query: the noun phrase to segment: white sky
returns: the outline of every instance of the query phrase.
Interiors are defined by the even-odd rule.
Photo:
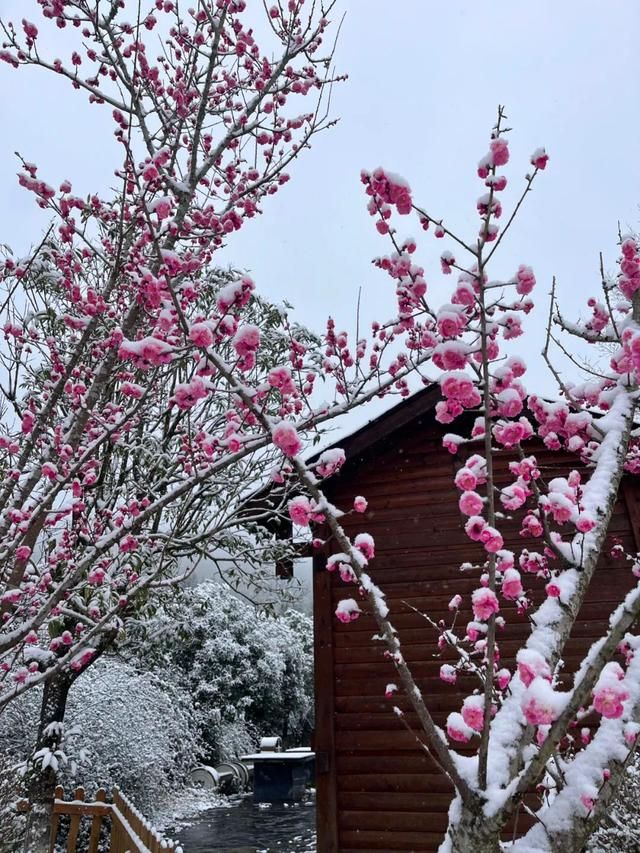
[[[477,232],[476,199],[484,189],[474,173],[478,159],[484,154],[498,103],[506,104],[511,127],[511,161],[506,170],[512,188],[519,187],[533,149],[544,144],[552,157],[503,249],[490,277],[510,276],[519,263],[531,263],[539,280],[537,317],[528,321],[529,339],[517,341],[532,370],[528,387],[548,392],[553,388],[539,361],[545,294],[555,273],[567,315],[575,314],[588,295],[598,292],[598,251],[604,251],[608,269],[615,269],[617,221],[626,229],[637,229],[640,176],[638,107],[640,103],[640,4],[635,0],[539,0],[529,4],[512,0],[439,0],[339,0],[335,21],[346,11],[337,53],[337,67],[351,76],[334,90],[333,113],[341,119],[336,129],[322,135],[293,167],[291,183],[265,203],[265,216],[248,223],[221,254],[219,261],[250,269],[260,289],[272,299],[293,302],[298,319],[319,330],[330,312],[341,326],[353,331],[358,288],[362,288],[362,321],[388,318],[394,310],[393,284],[386,275],[370,266],[371,257],[389,250],[367,213],[359,169],[384,165],[410,181],[416,201],[470,238]],[[15,150],[39,165],[41,177],[53,184],[68,176],[77,192],[104,191],[119,161],[108,108],[91,107],[69,84],[37,69],[15,71],[0,62],[0,111],[4,124],[0,140],[0,239],[19,252],[38,240],[46,220],[30,195],[17,187]],[[400,219],[401,233],[419,237],[418,260],[426,267],[429,286],[446,295],[453,280],[442,278],[437,260],[447,243],[422,234],[416,221]],[[1,0],[3,18],[41,20],[34,0]],[[55,32],[55,54],[68,58],[73,32]],[[260,17],[262,2],[249,1]]]

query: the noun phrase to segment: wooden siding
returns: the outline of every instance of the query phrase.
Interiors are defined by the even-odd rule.
[[[400,692],[391,703],[384,698],[385,684],[396,679],[393,667],[383,656],[383,645],[371,641],[376,625],[369,615],[346,627],[333,616],[337,600],[354,592],[324,567],[328,552],[314,556],[316,659],[316,748],[318,755],[318,849],[326,853],[349,853],[353,851],[435,851],[443,840],[452,788],[391,711],[392,703],[408,711],[408,703]],[[471,617],[468,594],[478,586],[478,572],[461,574],[459,563],[483,560],[483,550],[465,537],[453,478],[460,461],[441,446],[442,430],[426,415],[386,436],[384,442],[349,460],[340,474],[329,485],[329,498],[341,508],[348,508],[357,494],[365,495],[370,504],[365,515],[345,515],[344,526],[348,533],[368,532],[375,537],[376,555],[369,572],[387,595],[391,621],[398,630],[404,654],[438,724],[443,725],[449,712],[460,708],[464,691],[477,686],[475,680],[461,677],[456,688],[443,683],[437,674],[442,663],[455,658],[450,650],[438,654],[435,632],[410,605],[436,618],[449,618],[448,603],[454,594],[462,593],[464,604],[457,621],[463,627]],[[601,636],[613,606],[634,581],[627,564],[604,555],[563,657],[568,671],[573,670],[593,640]],[[517,616],[514,605],[500,601],[509,625],[498,635],[502,662],[512,670],[516,651],[529,631],[526,615]],[[638,519],[637,486],[626,483],[609,530],[630,550],[638,549],[627,506]],[[536,447],[546,480],[567,470],[568,457]],[[525,542],[519,535],[519,522],[513,521],[505,526],[505,547],[539,549],[539,541]],[[499,479],[508,480],[507,456],[498,462]],[[542,581],[532,581],[538,601],[544,594]],[[407,722],[415,723],[414,714],[407,712]],[[527,828],[521,815],[518,827]]]

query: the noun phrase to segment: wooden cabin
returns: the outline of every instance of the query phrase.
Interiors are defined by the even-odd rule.
[[[452,787],[391,710],[392,704],[410,708],[400,692],[390,702],[384,698],[385,685],[396,680],[393,666],[383,656],[384,646],[371,640],[376,628],[372,617],[365,615],[345,626],[333,616],[338,599],[353,596],[353,589],[324,567],[332,549],[330,542],[325,552],[314,555],[314,588],[316,725],[318,848],[323,853],[354,853],[358,851],[435,851],[444,838]],[[439,655],[434,631],[412,606],[434,618],[449,619],[448,602],[458,592],[469,607],[469,593],[478,586],[478,573],[461,574],[459,564],[482,559],[482,550],[465,536],[453,478],[464,454],[453,456],[442,445],[443,434],[452,430],[434,420],[437,390],[428,387],[339,443],[348,458],[341,471],[324,485],[330,501],[347,510],[356,495],[364,495],[369,503],[365,515],[345,515],[344,526],[349,534],[365,531],[375,537],[376,555],[370,566],[370,575],[386,594],[392,623],[397,628],[404,654],[438,724],[443,725],[449,712],[460,709],[462,699],[476,684],[462,677],[454,687],[439,679],[440,664],[455,660],[449,651]],[[574,668],[590,644],[603,633],[615,602],[635,583],[626,561],[612,559],[607,548],[564,655],[567,670]],[[640,490],[630,479],[624,483],[610,530],[629,551],[640,550]],[[508,617],[507,627],[499,636],[503,664],[513,669],[515,652],[528,632],[527,617],[501,601],[502,610]],[[566,474],[568,464],[579,466],[578,460],[531,442],[531,451],[537,453],[545,479]],[[505,546],[516,551],[524,546],[539,550],[539,540],[528,543],[520,537],[516,518],[505,529]],[[496,466],[507,482],[508,453],[503,453]],[[471,618],[471,610],[461,612],[457,622],[464,626]],[[542,598],[544,583],[536,580],[537,595]],[[521,816],[519,826],[526,829],[525,815]],[[415,715],[407,713],[407,721],[415,723]]]

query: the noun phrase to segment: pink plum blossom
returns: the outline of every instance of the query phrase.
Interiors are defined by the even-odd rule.
[[[580,800],[585,809],[589,812],[594,808],[596,800],[593,795],[589,792],[590,793],[581,793]]]
[[[498,686],[500,690],[505,690],[508,686],[511,680],[511,674],[508,670],[503,668],[496,673],[496,679]]]
[[[536,149],[533,153],[531,157],[531,163],[536,169],[545,170],[549,157],[544,148],[542,147]]]
[[[584,534],[588,533],[595,527],[596,523],[595,519],[586,513],[580,513],[576,521],[576,527],[578,531]]]
[[[502,549],[496,553],[496,567],[498,571],[505,572],[509,569],[513,568],[514,564],[514,555],[512,551],[504,549]]]
[[[472,491],[475,489],[478,482],[476,475],[470,468],[465,467],[458,470],[455,477],[455,483],[458,488],[465,491]]]
[[[533,434],[533,430],[526,418],[521,418],[517,421],[498,421],[493,428],[493,435],[499,443],[508,448],[516,445],[530,438]]]
[[[523,485],[517,484],[513,484],[502,489],[500,493],[500,501],[505,509],[511,511],[519,509],[526,501],[528,497],[528,491]]]
[[[552,724],[561,712],[566,698],[557,693],[548,681],[537,676],[530,684],[523,696],[521,707],[524,715],[528,723],[535,726]]]
[[[208,396],[208,387],[205,381],[201,378],[196,376],[190,382],[177,385],[175,389],[173,398],[177,407],[182,410],[186,410],[190,409],[200,401]]]
[[[475,389],[471,377],[463,371],[450,371],[439,378],[439,381],[443,395],[446,397],[451,397],[455,399],[463,399],[471,395]]]
[[[480,540],[484,546],[486,551],[490,553],[495,553],[503,548],[504,542],[502,536],[498,530],[488,525],[485,525],[480,534]]]
[[[515,600],[523,594],[523,590],[520,573],[514,568],[510,568],[504,573],[502,583],[501,590],[504,597],[510,600]]]
[[[359,513],[363,513],[366,511],[368,504],[367,500],[362,496],[355,496],[353,507],[355,512]]]
[[[293,457],[297,455],[302,449],[302,443],[294,426],[287,422],[281,421],[272,429],[272,436],[273,442],[286,456]]]
[[[355,547],[362,553],[367,560],[373,559],[375,555],[375,545],[373,537],[367,533],[360,533],[355,537],[354,542]]]
[[[474,541],[480,541],[483,532],[487,525],[486,520],[480,516],[471,516],[465,524],[465,530],[470,539]]]
[[[520,679],[527,688],[535,678],[540,677],[547,679],[551,679],[551,671],[548,664],[542,656],[537,652],[531,649],[523,648],[517,653],[517,668]]]
[[[105,581],[106,573],[104,569],[100,567],[96,567],[89,572],[87,579],[88,583],[94,586],[99,586]]]
[[[449,664],[443,664],[440,668],[440,679],[446,683],[453,684],[457,681],[457,673],[456,668]]]
[[[332,448],[322,453],[318,459],[316,466],[316,471],[322,478],[330,477],[340,469],[346,460],[345,452],[339,448]]]
[[[509,156],[508,141],[501,137],[491,141],[490,145],[491,157],[493,165],[498,166],[502,166],[508,164]]]
[[[457,712],[452,712],[447,719],[447,734],[451,740],[461,743],[468,743],[475,732],[465,721],[462,715]]]
[[[346,624],[359,618],[361,611],[359,606],[355,600],[351,598],[352,599],[344,599],[339,602],[336,608],[335,614],[340,621]]]
[[[463,703],[461,714],[464,721],[471,729],[478,732],[482,730],[484,721],[484,697],[479,695],[466,697]]]
[[[296,389],[290,370],[285,366],[280,366],[271,369],[268,375],[268,382],[271,387],[279,390],[283,396],[294,394]]]
[[[50,462],[46,462],[42,465],[41,470],[42,476],[43,476],[50,480],[55,480],[58,475],[58,470],[57,466]]]
[[[554,579],[545,585],[545,590],[547,594],[550,598],[559,598],[561,594],[561,589],[558,583]]]
[[[294,524],[305,527],[309,525],[313,512],[309,499],[304,496],[296,496],[288,502],[288,512],[290,517]]]
[[[472,491],[464,491],[460,497],[459,502],[460,511],[467,516],[478,516],[482,511],[484,503],[480,495]]]
[[[255,353],[260,344],[261,333],[257,326],[250,324],[246,324],[239,329],[233,340],[233,345],[238,356],[242,357]]]
[[[516,290],[521,295],[528,295],[534,288],[536,281],[535,277],[531,268],[524,265],[520,265],[516,274]]]
[[[593,702],[595,710],[604,717],[613,719],[621,717],[624,711],[623,703],[628,699],[630,694],[624,683],[624,671],[616,662],[610,662],[605,665],[593,690]]]
[[[208,324],[203,322],[192,324],[189,333],[189,340],[197,346],[203,348],[209,347],[213,342],[213,334]]]
[[[22,597],[23,593],[19,588],[14,588],[8,590],[1,595],[0,596],[0,603],[4,605],[5,604],[16,604]]]
[[[474,616],[478,621],[486,621],[494,614],[499,613],[499,602],[494,592],[488,588],[482,587],[475,590],[472,594],[472,605]]]

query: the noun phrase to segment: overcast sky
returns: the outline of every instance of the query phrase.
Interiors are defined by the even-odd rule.
[[[609,270],[615,269],[617,224],[637,230],[640,175],[638,117],[640,78],[640,4],[635,0],[540,0],[536,2],[455,0],[339,0],[334,19],[346,13],[336,56],[338,69],[349,74],[349,80],[334,89],[333,114],[341,120],[334,130],[321,135],[293,167],[291,183],[265,203],[265,215],[247,225],[221,254],[221,261],[248,268],[266,296],[295,304],[297,318],[318,330],[330,312],[342,328],[354,329],[358,289],[362,288],[362,320],[385,319],[394,311],[392,280],[370,265],[371,257],[388,249],[366,212],[359,170],[382,165],[406,177],[418,202],[469,238],[477,232],[476,199],[483,189],[474,170],[484,152],[498,103],[506,104],[511,127],[511,161],[507,169],[512,191],[520,187],[532,149],[544,144],[552,157],[498,259],[490,277],[510,276],[520,262],[533,265],[539,281],[537,318],[529,320],[530,338],[518,341],[534,372],[528,384],[547,392],[552,388],[539,363],[544,297],[554,273],[558,278],[561,299],[570,315],[598,285],[598,251],[603,250]],[[109,110],[92,107],[64,81],[33,68],[15,72],[3,63],[0,69],[0,108],[4,126],[0,135],[0,184],[3,202],[0,218],[0,240],[20,252],[37,240],[46,221],[29,194],[17,187],[15,150],[39,164],[41,177],[54,185],[68,176],[79,193],[105,190],[118,163]],[[451,286],[441,275],[437,258],[447,243],[422,235],[416,222],[400,221],[405,233],[420,237],[418,256],[433,290]],[[35,0],[1,0],[2,17],[40,19]],[[59,55],[68,56],[71,33],[54,31]],[[260,16],[263,3],[247,0]]]

